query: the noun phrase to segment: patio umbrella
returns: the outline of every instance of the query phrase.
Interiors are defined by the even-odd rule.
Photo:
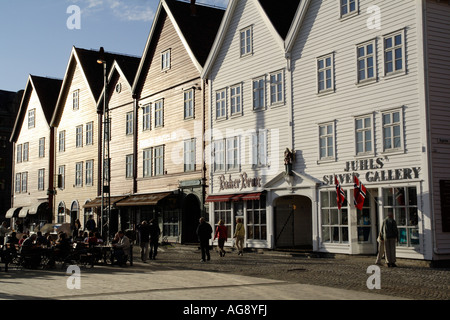
[[[62,232],[66,233],[67,236],[71,236],[72,232],[71,228],[70,223],[62,223],[61,226],[58,227],[57,232],[57,233]]]
[[[40,232],[41,230],[42,234],[44,234],[48,232],[53,232],[55,226],[56,225],[52,223],[48,223],[46,224],[41,228],[40,227]]]

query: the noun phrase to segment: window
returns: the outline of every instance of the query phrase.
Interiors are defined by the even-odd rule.
[[[363,206],[362,210],[357,209],[357,213],[356,218],[357,222],[358,242],[361,243],[371,243],[372,241],[371,233],[372,227],[371,211],[370,202],[370,197],[366,197]]]
[[[133,154],[129,154],[131,155],[126,155],[126,178],[133,178]]]
[[[111,179],[110,178],[110,170],[111,158],[107,158],[103,159],[103,161],[104,166],[103,169],[103,177],[104,181],[105,181],[109,183]]]
[[[155,102],[155,127],[162,127],[163,125],[163,100],[158,100],[160,101]]]
[[[28,176],[28,172],[25,172],[21,174],[21,179],[22,177],[21,184],[21,191],[22,193],[26,193],[27,191]]]
[[[356,152],[357,155],[368,154],[373,152],[372,117],[370,116],[363,116],[365,117],[355,118]]]
[[[398,242],[400,246],[406,246],[410,247],[419,245],[418,211],[417,202],[417,192],[416,187],[400,187],[396,188],[383,188],[384,215],[386,218],[389,212],[393,212],[394,218],[397,224],[399,235]]]
[[[383,137],[383,151],[393,151],[402,149],[402,135],[401,131],[402,127],[401,112],[398,110],[392,111],[382,113]]]
[[[179,215],[178,210],[165,210],[163,214],[163,236],[172,237],[178,237],[179,235]]]
[[[74,90],[73,93],[73,110],[78,110],[79,108],[79,90]]]
[[[21,191],[21,173],[16,173],[15,178],[15,193],[20,193]]]
[[[21,163],[22,161],[22,144],[18,144],[16,147],[16,161],[17,163]]]
[[[223,171],[225,167],[224,166],[225,162],[224,145],[224,140],[218,140],[214,142],[214,171]]]
[[[88,160],[87,162],[86,160],[85,175],[85,185],[88,186],[92,186],[93,184],[93,179],[94,165],[94,161],[92,160]]]
[[[130,112],[126,113],[126,135],[132,135],[133,133],[133,112]]]
[[[240,31],[240,56],[242,57],[247,55],[252,54],[252,27],[250,26]]]
[[[251,136],[251,144],[252,148],[251,157],[253,166],[266,166],[268,161],[267,144],[267,138],[268,130],[260,130],[259,131],[253,132]]]
[[[195,170],[195,142],[196,142],[195,138],[193,139],[185,140],[184,143],[184,172],[193,171]]]
[[[247,201],[247,211],[246,209],[247,217],[247,239],[262,240],[267,240],[267,225],[266,206],[266,202],[265,197],[262,196],[259,200],[255,200]]]
[[[64,223],[65,221],[65,210],[66,212],[65,206],[63,202],[60,202],[58,206],[57,223]]]
[[[348,243],[349,239],[348,230],[348,217],[347,200],[345,200],[340,210],[337,206],[336,193],[333,189],[333,191],[326,191],[320,192],[321,215],[322,239],[322,243]]]
[[[194,91],[193,89],[189,89],[191,90],[184,91],[184,119],[194,118]]]
[[[334,124],[332,123],[329,123],[325,124],[319,125],[319,146],[320,152],[319,152],[321,160],[334,159]]]
[[[216,117],[217,119],[226,117],[226,89],[222,89],[222,90],[216,92]]]
[[[39,158],[41,158],[45,157],[45,137],[39,139]]]
[[[23,156],[22,161],[26,162],[27,161],[29,160],[29,143],[27,142],[23,144]]]
[[[83,184],[83,162],[78,162],[77,164],[76,162],[75,179],[75,186],[77,187],[81,187]]]
[[[152,149],[150,148],[143,150],[143,177],[149,177],[151,176],[152,168]]]
[[[153,162],[155,167],[154,170],[155,170],[154,173],[155,176],[164,174],[164,146],[159,146],[154,148],[154,155]]]
[[[35,109],[32,109],[28,111],[28,128],[34,128],[35,126]]]
[[[387,75],[398,73],[402,73],[406,72],[404,56],[405,57],[404,30],[384,37],[384,74]]]
[[[152,105],[148,104],[143,107],[143,130],[150,130],[151,126],[151,106]]]
[[[224,224],[227,228],[227,237],[231,239],[232,223],[233,223],[231,207],[231,202],[215,202],[214,205],[214,224],[217,225],[219,221],[219,220],[223,220]],[[242,201],[238,203],[242,204]]]
[[[229,170],[238,170],[239,168],[240,163],[239,154],[239,137],[234,137],[230,138],[227,138],[226,141],[226,169]]]
[[[43,189],[44,191],[44,181],[45,173],[45,169],[39,169],[38,172],[38,190],[42,191]]]
[[[332,54],[322,57],[317,60],[318,83],[318,91],[319,93],[328,91],[332,91],[334,88],[334,82],[333,78],[334,76],[333,56]]]
[[[284,86],[283,73],[281,70],[280,72],[274,73],[270,75],[270,101],[271,105],[283,103],[284,99]]]
[[[93,143],[93,122],[90,122],[86,124],[86,145],[92,145]]]
[[[64,152],[65,150],[65,129],[64,131],[60,131],[59,134],[59,143],[58,148],[59,152]]]
[[[161,53],[161,70],[164,71],[169,70],[171,66],[171,51],[170,49]]]
[[[231,102],[231,106],[230,104],[231,110],[231,115],[241,114],[242,112],[242,98],[241,85],[237,85],[230,88]]]
[[[369,80],[373,80],[376,78],[375,49],[375,41],[371,41],[371,42],[359,45],[357,48],[357,61],[358,79],[358,83],[364,82]]]
[[[358,0],[340,0],[340,11],[341,17],[345,17],[349,15],[354,14],[358,12]]]
[[[83,145],[83,126],[81,125],[76,127],[76,147],[82,147]]]
[[[259,78],[261,79],[257,79],[253,80],[253,109],[255,110],[264,109],[265,105],[265,83],[264,78]]]
[[[58,167],[58,188],[63,189],[65,188],[65,165],[63,165]]]

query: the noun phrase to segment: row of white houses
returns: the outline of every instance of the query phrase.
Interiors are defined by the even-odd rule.
[[[354,254],[376,254],[377,236],[382,220],[392,210],[399,227],[398,257],[440,261],[450,258],[450,217],[448,196],[450,183],[448,110],[450,77],[446,48],[450,47],[450,7],[448,1],[423,0],[407,1],[356,0],[310,1],[231,0],[225,11],[197,4],[171,0],[161,0],[142,59],[111,54],[108,99],[111,112],[110,162],[112,207],[118,224],[124,227],[151,217],[158,218],[166,238],[178,241],[191,242],[199,215],[206,215],[213,225],[223,218],[230,236],[234,233],[236,217],[243,217],[246,228],[246,248],[304,247],[319,252]],[[101,190],[101,154],[102,100],[101,65],[94,77],[90,63],[96,53],[74,47],[64,79],[56,84],[60,96],[52,102],[56,106],[48,123],[48,140],[55,142],[49,153],[49,182],[37,193],[22,186],[30,174],[23,158],[24,149],[31,150],[23,124],[30,128],[31,99],[22,103],[23,111],[12,140],[16,144],[15,191],[11,212],[37,204],[48,202],[53,221],[63,222],[98,212]],[[368,190],[362,211],[353,206],[353,178],[356,174]],[[341,209],[336,206],[335,176],[344,188],[346,201]],[[216,23],[206,21],[203,9],[214,11]],[[199,22],[208,24],[208,28],[194,29]],[[44,151],[44,139],[35,144]]]

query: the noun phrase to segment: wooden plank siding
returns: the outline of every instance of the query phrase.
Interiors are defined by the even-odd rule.
[[[446,2],[441,3],[428,0],[426,3],[426,40],[427,48],[426,52],[428,60],[427,68],[430,127],[432,184],[433,192],[434,222],[437,251],[450,253],[450,234],[447,232],[443,232],[442,219],[442,214],[439,180],[450,180],[450,172],[449,168],[450,158],[450,130],[449,126],[450,118],[449,104],[450,98],[450,63],[448,57],[448,52],[450,49],[450,7]]]
[[[50,128],[44,113],[38,95],[33,88],[29,99],[21,126],[17,141],[15,142],[13,160],[15,162],[14,169],[13,182],[15,185],[15,174],[19,173],[28,172],[27,192],[15,192],[15,188],[13,188],[14,197],[13,202],[13,207],[25,207],[37,203],[38,199],[46,199],[50,180],[49,172],[50,142]],[[21,144],[23,153],[23,144],[29,143],[28,156],[28,161],[17,162],[17,146]],[[43,190],[38,190],[38,173],[39,169],[44,169],[44,186]],[[35,126],[31,128],[28,127],[28,111],[35,109]],[[39,157],[39,142],[40,138],[45,138],[45,157]]]
[[[161,25],[156,38],[151,42],[155,45],[150,50],[149,65],[143,83],[138,104],[138,146],[137,169],[137,193],[147,193],[178,190],[180,180],[202,179],[202,134],[204,100],[203,93],[204,88],[198,71],[195,67],[177,33],[171,21],[165,13],[161,13],[160,21]],[[143,153],[145,149],[164,145],[164,175],[147,177],[143,178]],[[184,148],[184,140],[196,138],[196,162],[195,171],[189,172],[184,172],[183,152]],[[194,87],[194,118],[184,119],[184,91]],[[155,127],[155,101],[163,100],[163,127]],[[143,130],[143,107],[151,103],[151,130]],[[166,71],[161,71],[161,52],[170,49],[170,69]],[[151,165],[154,171],[154,164]]]
[[[58,174],[58,168],[65,165],[65,184],[63,189],[58,188],[55,198],[55,215],[57,215],[57,210],[59,203],[64,203],[66,210],[70,211],[71,206],[74,202],[78,203],[80,222],[84,224],[82,207],[88,201],[92,200],[97,197],[98,169],[98,138],[99,126],[96,104],[95,100],[81,68],[78,62],[74,69],[73,75],[68,86],[67,93],[64,97],[62,114],[55,135],[55,143],[56,165],[55,174]],[[82,186],[75,186],[76,163],[83,162],[83,177]],[[93,176],[92,185],[86,185],[86,161],[93,160]],[[93,135],[92,144],[86,146],[86,124],[93,121]],[[83,139],[81,147],[76,147],[76,126],[83,126]],[[73,110],[73,92],[79,89],[79,110]],[[65,130],[65,151],[59,151],[59,133]],[[69,217],[66,215],[66,222],[69,222]],[[57,221],[57,216],[55,216],[55,221]]]
[[[268,27],[261,15],[261,9],[257,7],[254,1],[238,1],[228,27],[223,36],[223,41],[208,75],[210,83],[210,109],[208,115],[211,119],[211,142],[227,137],[240,136],[240,165],[239,170],[214,172],[214,165],[210,162],[211,177],[210,190],[212,194],[233,192],[233,190],[220,190],[219,185],[220,176],[224,173],[227,181],[230,173],[233,179],[238,178],[240,173],[246,172],[249,177],[260,177],[262,186],[284,170],[283,155],[285,148],[291,148],[291,127],[289,126],[290,98],[288,91],[290,84],[290,75],[286,67],[286,61],[284,57],[284,49],[277,42],[273,32]],[[268,130],[266,146],[269,166],[259,167],[252,164],[252,145],[251,134],[257,130]],[[275,105],[270,105],[270,74],[279,71],[283,73],[283,103]],[[253,110],[253,79],[264,78],[265,108],[261,110]],[[248,27],[252,28],[252,41],[253,51],[251,55],[240,57],[240,30]],[[242,98],[241,102],[242,114],[238,115],[231,115],[230,87],[241,84]],[[222,119],[216,119],[216,91],[226,89],[226,117]],[[261,186],[240,190],[242,192],[261,190]],[[212,144],[209,149],[213,149]]]

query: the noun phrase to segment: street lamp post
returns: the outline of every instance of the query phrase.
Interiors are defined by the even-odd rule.
[[[109,242],[110,238],[110,172],[110,124],[109,109],[107,101],[107,66],[105,56],[104,48],[101,46],[99,53],[98,63],[103,65],[104,86],[103,91],[103,108],[102,112],[103,120],[102,119],[103,126],[102,149],[102,156],[101,171],[102,175],[101,196],[101,230],[102,236],[106,231],[106,241]],[[106,221],[104,221],[105,212],[106,210]]]

